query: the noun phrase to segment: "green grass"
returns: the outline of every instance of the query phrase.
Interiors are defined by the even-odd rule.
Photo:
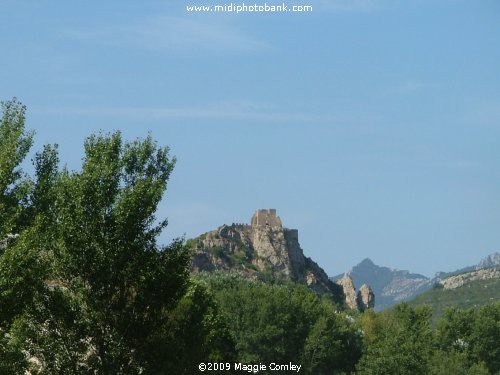
[[[480,306],[495,302],[500,301],[500,278],[492,278],[494,279],[472,281],[458,288],[446,290],[441,288],[434,288],[419,295],[409,302],[410,305],[427,305],[433,308],[433,322],[437,321],[442,315],[444,310],[448,307],[454,307],[462,309],[471,308]]]

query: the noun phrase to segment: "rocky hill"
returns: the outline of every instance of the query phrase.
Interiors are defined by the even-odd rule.
[[[405,270],[399,270],[386,267],[382,267],[375,264],[368,258],[367,258],[349,270],[343,275],[338,275],[332,278],[332,280],[340,280],[346,275],[352,277],[355,287],[360,288],[362,284],[368,284],[372,288],[377,300],[375,310],[381,310],[408,299],[431,288],[433,284],[431,279],[423,275],[411,273]]]
[[[334,299],[340,302],[344,300],[344,288],[330,280],[324,270],[310,258],[305,257],[298,240],[298,230],[283,227],[281,220],[276,214],[276,209],[257,210],[251,220],[251,224],[239,224],[223,225],[217,229],[206,233],[188,242],[194,251],[191,266],[191,272],[209,272],[217,270],[236,272],[246,277],[274,280],[288,280],[306,284],[311,289],[318,293],[330,293]],[[372,302],[373,298],[365,295],[364,300],[360,297],[360,309],[366,308]],[[357,304],[350,304],[354,308],[358,308]],[[369,293],[365,287],[365,294]]]

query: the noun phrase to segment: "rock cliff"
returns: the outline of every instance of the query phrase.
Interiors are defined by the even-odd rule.
[[[439,281],[439,282],[443,287],[445,289],[455,289],[460,287],[470,282],[477,280],[485,280],[495,278],[500,278],[500,268],[484,268],[482,269],[478,269],[474,271],[464,273],[448,277]]]
[[[343,299],[342,288],[338,285],[330,281],[325,271],[309,258],[305,257],[298,240],[298,230],[283,227],[281,220],[276,214],[275,208],[267,210],[258,210],[253,216],[250,224],[241,224],[223,225],[214,231],[208,232],[188,242],[193,250],[193,256],[191,264],[191,271],[196,272],[221,270],[237,272],[246,277],[264,278],[278,280],[289,280],[305,284],[311,289],[319,293],[329,293],[339,302]]]

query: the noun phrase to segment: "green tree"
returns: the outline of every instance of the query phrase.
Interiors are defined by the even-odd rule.
[[[454,350],[449,351],[436,350],[433,353],[429,361],[428,368],[428,375],[489,375],[490,373],[483,363],[474,364],[471,366],[465,353]]]
[[[199,362],[231,362],[235,360],[234,343],[225,320],[220,312],[220,308],[205,284],[198,280],[194,280],[190,285],[187,292],[182,298],[170,315],[170,319],[168,323],[158,335],[169,337],[171,342],[175,342],[176,346],[171,346],[156,360],[158,364],[163,364],[161,368],[168,373],[189,375],[197,372]]]
[[[155,214],[176,160],[169,157],[168,149],[157,145],[150,136],[143,140],[123,143],[121,133],[91,135],[85,142],[83,164],[80,172],[60,168],[56,146],[47,146],[34,158],[35,176],[31,181],[23,175],[19,167],[32,142],[31,134],[24,131],[24,107],[14,100],[3,106],[0,155],[0,231],[4,234],[14,231],[20,236],[2,248],[0,255],[0,373],[17,374],[28,370],[34,373],[49,374],[59,373],[70,374],[92,373],[117,374],[165,374],[175,363],[176,369],[192,369],[194,363],[204,357],[218,359],[231,353],[232,345],[210,294],[201,286],[190,282],[188,269],[189,255],[180,239],[165,247],[157,245],[157,237],[167,224],[166,220],[157,221]],[[180,358],[171,356],[177,347],[189,347],[191,353]],[[201,328],[196,337],[191,330],[195,327]],[[184,335],[191,334],[193,341],[187,342]]]
[[[396,374],[407,375],[427,374],[427,365],[432,349],[432,333],[430,327],[431,310],[424,308],[413,308],[404,303],[396,306],[387,319],[385,328],[382,334],[366,348],[365,354],[363,356],[357,367],[360,374]]]
[[[27,155],[31,147],[33,139],[33,133],[25,131],[25,117],[26,107],[14,98],[13,100],[1,103],[2,115],[0,126],[0,240],[3,240],[7,234],[13,233],[17,233],[22,225],[23,210],[26,206],[31,184],[21,170],[20,165]]]
[[[307,373],[320,375],[323,374],[338,374],[355,370],[355,365],[361,356],[362,343],[360,335],[352,317],[342,314],[334,314],[332,310],[327,305],[325,309],[312,326],[304,345],[302,356],[302,362]]]
[[[251,281],[236,275],[217,273],[201,276],[207,281],[228,321],[230,333],[236,345],[237,360],[244,363],[299,363],[303,365],[301,372],[308,374],[328,374],[354,370],[355,365],[361,355],[361,338],[353,319],[337,312],[334,304],[328,300],[322,300],[304,285],[288,284],[269,284],[258,281]]]
[[[437,343],[442,350],[449,351],[455,350],[465,354],[468,360],[469,365],[482,363],[493,373],[500,371],[500,348],[498,344],[500,341],[500,303],[496,303],[476,309],[461,310],[454,308],[446,310],[443,317],[439,323],[437,329]]]
[[[470,350],[472,357],[476,362],[484,362],[486,366],[492,373],[500,372],[500,302],[495,304],[487,305],[480,308],[476,312],[476,318],[474,321],[470,338],[471,345]]]

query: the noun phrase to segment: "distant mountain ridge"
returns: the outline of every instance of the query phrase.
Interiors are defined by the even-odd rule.
[[[375,295],[376,301],[375,309],[380,311],[393,305],[403,301],[409,300],[422,293],[432,288],[436,283],[440,283],[444,280],[453,276],[496,267],[500,267],[500,253],[494,252],[483,259],[477,264],[472,266],[468,266],[452,272],[438,272],[433,279],[420,274],[412,273],[406,270],[400,270],[376,265],[371,259],[367,258],[343,274],[338,275],[331,278],[334,281],[340,279],[345,275],[350,275],[353,279],[356,287],[365,283],[370,285]]]
[[[397,303],[411,298],[416,295],[429,289],[432,285],[431,279],[423,275],[411,273],[406,270],[400,270],[376,265],[371,259],[366,258],[344,274],[351,276],[354,281],[357,288],[364,284],[370,285],[375,295],[376,302],[375,307],[376,310],[381,310]],[[332,280],[340,279],[345,275],[342,274],[332,277]]]

